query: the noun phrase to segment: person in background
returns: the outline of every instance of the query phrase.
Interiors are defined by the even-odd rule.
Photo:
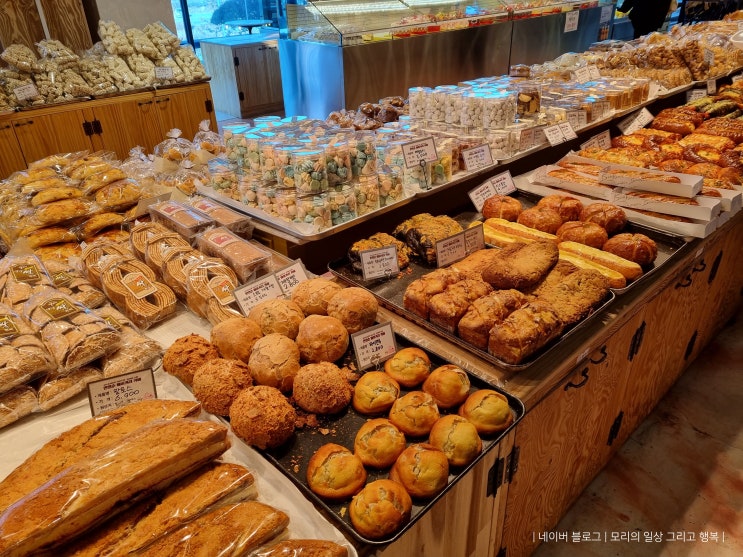
[[[634,31],[634,38],[638,38],[642,36],[658,30],[663,24],[672,4],[672,0],[625,0],[618,8],[620,12],[628,13],[629,18],[632,23]]]

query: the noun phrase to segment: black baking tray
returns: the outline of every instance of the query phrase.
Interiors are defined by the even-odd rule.
[[[286,475],[317,508],[342,531],[362,544],[383,545],[393,542],[409,529],[470,470],[515,426],[525,413],[524,405],[520,400],[502,389],[479,378],[466,368],[461,368],[468,373],[471,383],[471,392],[482,389],[492,389],[502,394],[507,398],[514,420],[508,428],[492,436],[482,436],[483,449],[480,455],[466,467],[450,470],[449,482],[446,488],[432,499],[424,501],[414,499],[410,521],[399,530],[382,539],[370,539],[361,535],[353,528],[348,511],[350,500],[339,502],[326,501],[311,491],[306,482],[307,465],[311,457],[320,446],[329,443],[336,443],[353,451],[356,433],[362,424],[369,419],[382,416],[366,416],[356,412],[351,405],[340,414],[329,416],[317,416],[318,424],[297,429],[289,441],[277,449],[264,450],[260,453]],[[431,369],[449,363],[446,358],[429,349],[424,349],[431,361]],[[376,470],[367,467],[368,482],[388,477],[388,470]],[[397,349],[416,345],[400,334],[395,332]],[[342,361],[336,363],[340,366],[354,364],[354,355],[350,349]],[[428,441],[424,438],[408,438],[408,444]],[[401,388],[401,396],[415,389]],[[441,411],[442,416],[457,410]]]

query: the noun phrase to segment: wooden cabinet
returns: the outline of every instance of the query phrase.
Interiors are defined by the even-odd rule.
[[[214,96],[216,109],[237,118],[246,118],[283,110],[283,94],[277,40],[258,37],[245,36],[203,40],[201,45],[205,65],[212,78],[212,89]]]
[[[85,123],[90,123],[94,119],[91,111],[75,103],[74,107],[63,110],[50,110],[46,113],[39,111],[26,111],[9,119],[14,129],[16,139],[24,158],[25,162],[19,170],[26,167],[30,162],[40,159],[51,154],[82,151],[92,147],[90,136],[86,134],[86,128]]]
[[[209,87],[175,89],[174,88],[156,91],[154,104],[161,130],[166,134],[173,128],[181,129],[182,137],[191,140],[198,131],[200,123],[205,120],[210,120],[210,129],[216,132],[218,128]]]
[[[15,134],[12,121],[10,119],[0,122],[0,144],[3,146],[0,149],[0,177],[5,178],[13,172],[26,166],[21,149]]]
[[[143,147],[147,153],[152,153],[154,147],[164,139],[163,129],[159,124],[154,95],[149,93],[131,95],[116,101],[100,103],[95,106],[94,111],[97,122],[94,140],[100,143],[97,147],[115,152],[120,159],[126,158],[130,150],[137,146]]]

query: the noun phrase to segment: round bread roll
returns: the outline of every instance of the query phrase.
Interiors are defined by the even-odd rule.
[[[429,438],[429,444],[442,451],[446,456],[450,466],[461,467],[468,465],[482,452],[483,445],[476,428],[473,424],[463,417],[451,414],[442,417],[433,425]]]
[[[389,414],[389,420],[405,434],[414,437],[421,437],[429,434],[433,425],[440,416],[439,411],[432,397],[427,393],[420,391],[411,391],[411,392],[397,399],[393,404]]]
[[[355,384],[352,402],[354,409],[362,414],[377,414],[387,412],[400,394],[400,385],[392,377],[385,373],[380,371],[372,371],[364,374]]]
[[[535,206],[521,212],[517,220],[518,223],[523,225],[546,233],[555,234],[558,229],[563,223],[561,216],[553,209],[543,206]]]
[[[300,282],[291,293],[291,300],[296,303],[304,314],[308,316],[312,314],[327,315],[327,307],[331,298],[344,288],[336,282],[320,277],[319,277]]]
[[[299,325],[305,316],[297,304],[290,300],[282,299],[271,299],[260,303],[250,310],[247,317],[258,323],[263,335],[268,335],[274,333],[278,333],[295,340],[298,332]]]
[[[353,388],[346,378],[343,372],[334,364],[330,362],[320,362],[306,365],[300,368],[294,379],[293,390],[294,400],[299,407],[308,412],[320,414],[335,414],[347,407],[351,400],[353,393]]]
[[[606,241],[603,245],[603,250],[623,258],[634,262],[642,266],[647,266],[654,262],[657,257],[658,250],[655,241],[643,234],[637,233],[622,233],[614,236]]]
[[[217,347],[204,338],[196,334],[189,334],[176,340],[165,352],[163,356],[162,366],[165,371],[177,377],[188,386],[192,385],[194,373],[204,363],[209,360],[219,358],[220,354]]]
[[[387,373],[400,384],[409,388],[417,386],[427,378],[430,372],[431,363],[429,357],[422,349],[415,347],[407,347],[397,351],[397,352],[385,362],[384,371]]]
[[[366,482],[367,474],[361,459],[346,448],[337,444],[329,443],[319,447],[309,460],[306,477],[309,488],[322,498],[332,500],[341,500],[349,498],[360,491]]]
[[[306,362],[334,362],[343,356],[348,348],[349,342],[349,335],[347,330],[339,320],[333,317],[321,315],[309,315],[300,324],[296,340],[302,359]]]
[[[292,436],[297,416],[296,412],[285,396],[277,389],[267,386],[253,386],[242,390],[234,400],[229,413],[231,426],[236,435],[248,444],[262,449],[278,447],[284,443]]]
[[[383,538],[397,531],[409,521],[412,510],[412,501],[410,496],[402,485],[389,479],[381,479],[370,482],[353,498],[349,506],[349,515],[352,525],[359,534],[369,539],[378,539]]]
[[[459,409],[458,414],[473,423],[480,434],[485,435],[493,434],[505,430],[513,421],[513,416],[506,397],[496,391],[488,389],[482,389],[471,394]]]
[[[501,218],[515,223],[522,210],[522,205],[520,201],[513,197],[505,195],[493,195],[485,200],[481,210],[482,214],[485,219],[494,218]]]
[[[557,232],[558,242],[568,241],[572,241],[600,249],[608,239],[608,235],[605,229],[598,224],[593,222],[569,221],[561,225]]]
[[[610,203],[600,202],[595,202],[583,208],[579,219],[584,222],[593,222],[601,226],[606,230],[608,235],[611,236],[617,233],[623,229],[627,222],[626,214],[623,209]]]
[[[237,359],[247,363],[254,344],[259,338],[263,336],[260,326],[253,320],[245,317],[231,317],[213,326],[211,333],[211,341],[217,348],[223,358],[232,359]]]
[[[443,409],[449,409],[462,403],[467,397],[469,393],[471,384],[468,374],[463,370],[457,366],[452,364],[445,364],[433,370],[422,386],[422,390],[432,396],[438,408]]]
[[[203,408],[207,411],[220,416],[228,416],[230,407],[235,398],[240,391],[254,384],[248,366],[240,360],[216,358],[203,363],[194,373],[192,387],[194,396],[201,402]]]
[[[440,492],[448,485],[449,465],[446,455],[441,451],[428,443],[418,443],[406,448],[398,458],[390,470],[389,478],[403,485],[407,492],[414,498],[428,499],[434,496]]]
[[[583,205],[579,200],[573,197],[556,194],[545,196],[538,201],[537,206],[547,207],[553,210],[559,214],[563,222],[574,221],[579,220]]]
[[[358,287],[349,287],[343,289],[334,295],[329,301],[327,307],[327,315],[338,319],[346,328],[349,333],[354,333],[371,326],[375,323],[378,309],[378,302],[374,295],[362,288]]]
[[[300,352],[295,342],[290,338],[278,333],[272,333],[258,339],[253,346],[248,363],[249,369],[255,383],[261,385],[266,385],[274,387],[285,393],[291,392],[293,386],[294,378],[300,368]]]
[[[390,467],[406,447],[406,442],[404,434],[388,420],[384,418],[378,418],[367,421],[359,428],[354,441],[354,453],[360,458],[364,465],[379,469]]]

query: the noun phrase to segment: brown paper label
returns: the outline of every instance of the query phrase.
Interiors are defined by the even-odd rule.
[[[218,276],[211,279],[208,284],[209,289],[221,305],[227,305],[235,301],[233,294],[233,290],[235,286],[226,276]]]
[[[65,271],[60,271],[52,275],[53,284],[58,287],[63,287],[69,285],[73,281],[73,277]]]
[[[3,338],[13,336],[20,334],[20,330],[11,315],[5,314],[0,316],[0,338]]]
[[[73,302],[66,298],[61,297],[57,298],[51,298],[40,305],[41,308],[51,319],[56,320],[63,319],[69,316],[79,313],[79,310]]]
[[[154,294],[158,290],[146,276],[140,272],[132,272],[123,276],[121,280],[122,284],[138,299],[142,299],[149,295]]]
[[[11,272],[14,278],[17,282],[32,283],[39,282],[42,276],[38,266],[34,264],[16,264],[11,266]]]
[[[121,331],[123,327],[121,323],[111,316],[103,316],[104,321],[117,331]]]
[[[232,234],[227,232],[219,232],[211,234],[208,238],[208,241],[213,244],[219,248],[223,248],[234,242],[240,241],[240,239]]]

